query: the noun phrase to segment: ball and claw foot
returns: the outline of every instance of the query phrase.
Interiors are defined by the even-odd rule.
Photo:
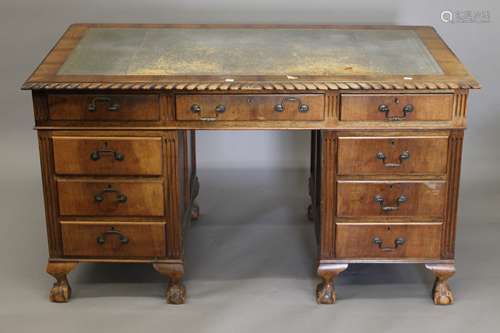
[[[453,304],[454,300],[453,294],[450,289],[448,282],[449,278],[455,274],[455,268],[454,264],[425,264],[426,268],[430,270],[436,277],[432,291],[432,296],[433,300],[436,305],[448,305]]]
[[[336,302],[336,295],[335,290],[332,284],[329,284],[319,283],[316,290],[316,299],[318,304],[332,304]]]
[[[46,269],[47,273],[54,277],[56,281],[51,288],[49,296],[49,300],[53,302],[62,303],[68,302],[71,296],[71,288],[68,281],[67,276],[77,265],[77,262],[49,262]]]
[[[336,302],[336,294],[334,286],[334,280],[338,277],[340,273],[347,269],[348,264],[323,263],[319,263],[317,271],[318,275],[322,278],[322,282],[317,285],[316,292],[316,299],[318,304],[332,304]]]
[[[68,302],[71,296],[71,288],[67,282],[63,280],[59,282],[55,282],[53,286],[50,291],[49,298],[50,301],[58,303],[63,303]]]
[[[200,209],[198,204],[194,203],[193,204],[191,212],[191,220],[196,221],[199,219],[200,213]]]
[[[177,283],[175,284],[169,284],[169,285],[166,291],[166,299],[168,304],[184,304],[186,299],[186,290],[185,286],[181,283]]]
[[[432,292],[433,299],[435,304],[438,305],[449,305],[453,303],[454,301],[453,294],[449,288],[448,284],[445,282],[438,281],[438,279],[437,278]]]
[[[186,289],[182,282],[182,278],[184,274],[184,266],[182,262],[178,262],[176,263],[154,263],[153,265],[154,269],[164,276],[168,277],[169,280],[167,289],[165,293],[166,302],[169,304],[184,304],[186,299]]]

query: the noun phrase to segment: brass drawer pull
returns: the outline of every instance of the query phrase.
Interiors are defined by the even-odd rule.
[[[392,247],[387,246],[383,246],[383,241],[379,236],[378,238],[377,236],[373,238],[372,241],[374,244],[378,245],[379,249],[380,249],[385,252],[395,251],[397,248],[405,244],[406,240],[404,238],[400,237],[396,238],[394,241],[394,246]]]
[[[303,104],[299,98],[295,97],[285,97],[281,102],[281,103],[275,105],[274,110],[277,112],[284,112],[285,108],[284,104],[289,101],[292,102],[298,101],[298,111],[302,113],[306,113],[309,111],[309,107],[307,104]]]
[[[217,105],[215,109],[216,112],[219,113],[223,113],[227,110],[226,109],[224,105]]]
[[[95,202],[99,203],[104,201],[106,192],[107,193],[116,193],[116,202],[121,203],[126,203],[128,199],[126,195],[120,192],[119,190],[112,188],[112,185],[110,184],[100,192],[94,196],[94,198]]]
[[[192,113],[201,113],[202,109],[200,105],[198,104],[193,104],[190,109]],[[217,105],[215,108],[216,115],[223,113],[226,111],[226,107],[224,105],[220,104],[221,105]],[[213,117],[200,116],[200,118],[198,118],[202,121],[215,121],[217,118],[217,116]]]
[[[389,116],[390,111],[389,107],[385,104],[381,104],[378,109],[380,113],[381,112],[385,113],[385,120],[390,121],[399,121],[407,119],[407,114],[412,112],[414,111],[414,107],[412,104],[408,104],[404,106],[402,110],[403,114],[402,116]]]
[[[106,238],[109,235],[116,235],[118,238],[121,244],[128,244],[129,241],[128,237],[127,237],[113,227],[111,227],[110,230],[104,232],[96,238],[96,240],[97,244],[101,245],[105,244]]]
[[[408,151],[404,151],[399,155],[399,159],[400,163],[387,163],[385,162],[386,158],[385,154],[382,152],[377,152],[376,157],[377,159],[382,161],[385,167],[391,168],[400,167],[403,162],[404,161],[409,159],[410,157],[410,155]]]
[[[111,112],[115,112],[120,111],[120,105],[117,103],[112,103],[111,99],[112,98],[100,96],[102,97],[97,97],[93,98],[87,109],[90,112],[95,112],[97,109],[97,102],[107,103],[110,104],[107,108],[107,110]]]
[[[190,109],[192,111],[190,112],[196,113],[200,113],[201,111],[201,106],[197,104],[193,104]]]
[[[98,161],[101,157],[102,154],[108,155],[112,155],[116,161],[123,161],[124,159],[124,154],[118,151],[114,151],[110,149],[99,149],[97,150],[92,152],[90,156],[91,160],[96,161]]]
[[[409,200],[408,199],[405,195],[401,195],[398,197],[394,206],[389,206],[385,205],[385,201],[383,197],[380,195],[375,195],[374,200],[374,201],[380,205],[383,212],[387,212],[400,210],[399,209],[401,204],[406,202]]]

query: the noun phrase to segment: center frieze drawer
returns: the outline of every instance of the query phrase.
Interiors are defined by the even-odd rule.
[[[337,258],[417,258],[436,259],[440,257],[440,250],[442,225],[439,223],[423,223],[418,225],[412,224],[341,224],[336,225],[336,241],[335,249]]]
[[[165,222],[155,222],[151,223],[145,222],[136,223],[118,222],[94,222],[62,221],[61,225],[64,255],[69,256],[110,257],[162,257],[166,255]]]
[[[446,181],[338,181],[337,186],[337,217],[353,218],[357,217],[361,218],[368,217],[376,218],[399,217],[426,219],[442,219],[444,215],[444,211],[446,196]]]
[[[250,121],[269,120],[278,121],[282,120],[307,121],[319,121],[324,119],[324,95],[320,94],[280,94],[226,95],[211,94],[209,95],[176,95],[176,120],[183,120],[222,121]]]
[[[161,138],[149,137],[53,137],[54,162],[55,172],[60,175],[145,175],[156,176],[162,174],[162,142]]]
[[[165,215],[165,209],[164,188],[162,180],[153,180],[149,181],[145,180],[122,181],[98,180],[85,181],[77,180],[62,180],[57,180],[57,192],[59,204],[59,212],[61,216],[122,216],[159,217]]]
[[[339,137],[338,150],[338,175],[393,175],[397,174],[404,175],[442,175],[446,173],[448,142],[448,136],[410,136],[406,137]]]

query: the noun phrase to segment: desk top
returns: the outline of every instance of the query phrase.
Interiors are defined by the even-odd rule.
[[[24,89],[141,89],[251,90],[358,89],[439,89],[478,88],[479,84],[468,72],[431,27],[383,26],[288,26],[152,25],[79,24],[72,25],[34,73],[23,86]]]

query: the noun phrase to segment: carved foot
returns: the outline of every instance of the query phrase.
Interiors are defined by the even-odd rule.
[[[76,262],[49,262],[47,266],[47,273],[53,276],[56,280],[56,281],[50,291],[49,300],[53,302],[63,303],[68,301],[71,296],[71,288],[67,279],[67,275],[75,268],[78,263]]]
[[[426,264],[426,268],[432,271],[436,277],[432,291],[433,302],[437,305],[448,305],[453,303],[454,299],[453,295],[448,284],[448,279],[455,274],[455,266],[452,264]]]
[[[173,283],[170,282],[167,288],[166,293],[166,297],[167,303],[172,304],[183,304],[185,303],[186,295],[186,288],[181,282]]]
[[[62,280],[61,280],[54,283],[52,288],[51,288],[49,296],[49,300],[53,302],[62,303],[67,302],[71,296],[71,288],[66,279]]]
[[[319,283],[316,289],[316,299],[318,304],[332,304],[336,302],[336,294],[333,281],[336,277],[348,267],[348,264],[319,264],[317,272],[323,281]]]
[[[316,299],[318,304],[332,304],[336,302],[336,293],[332,282],[327,284],[323,283],[319,283],[317,286],[316,291]]]
[[[153,264],[154,269],[158,271],[161,274],[169,278],[169,283],[165,295],[167,303],[172,304],[184,304],[186,299],[186,289],[181,281],[184,274],[184,267],[182,262],[176,262],[172,263],[157,263]]]
[[[313,209],[312,204],[310,204],[307,209],[307,216],[310,221],[313,221],[314,219]]]
[[[199,219],[200,213],[200,209],[198,204],[197,203],[193,203],[192,209],[191,212],[191,220],[196,221]]]

